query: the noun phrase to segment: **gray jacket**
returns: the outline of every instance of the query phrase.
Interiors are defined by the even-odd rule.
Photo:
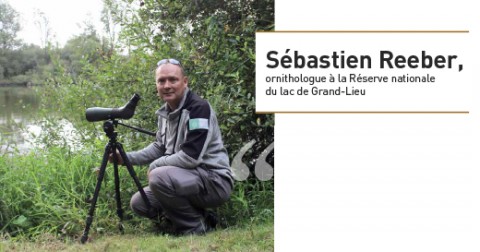
[[[156,113],[158,117],[158,130],[156,134],[156,141],[141,150],[127,153],[127,157],[133,165],[141,165],[150,164],[149,169],[151,170],[163,166],[172,166],[181,167],[187,169],[194,169],[198,167],[211,170],[227,178],[233,183],[228,155],[223,143],[217,119],[215,114],[209,103],[192,92],[187,87],[183,98],[178,108],[173,111],[169,111],[168,107],[165,103]]]

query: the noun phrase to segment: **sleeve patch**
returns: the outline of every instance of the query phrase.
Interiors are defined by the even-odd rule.
[[[201,118],[197,118],[193,119],[190,119],[189,122],[189,129],[190,131],[198,129],[209,129],[208,120],[209,119]]]

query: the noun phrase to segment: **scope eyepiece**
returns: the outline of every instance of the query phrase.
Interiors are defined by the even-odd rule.
[[[135,109],[139,100],[141,99],[139,95],[135,93],[132,97],[124,106],[117,108],[112,108],[94,107],[86,109],[86,119],[90,122],[119,119],[129,119],[134,116]]]

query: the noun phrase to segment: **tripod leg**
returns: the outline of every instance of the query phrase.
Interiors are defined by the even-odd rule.
[[[118,164],[117,155],[113,155],[114,172],[115,188],[115,193],[117,208],[117,216],[119,217],[120,221],[118,226],[121,233],[125,232],[124,231],[123,224],[123,212],[121,204],[120,187],[120,181],[119,177]],[[117,147],[115,143],[112,148],[112,153],[116,153],[116,149]]]
[[[97,179],[97,183],[95,188],[94,195],[92,199],[91,204],[86,221],[86,225],[83,234],[81,238],[81,243],[85,243],[88,239],[88,235],[93,219],[96,204],[100,190],[102,181],[104,177],[105,172],[108,160],[108,157],[112,147],[110,143],[108,143],[105,148],[105,149],[100,169]]]
[[[123,162],[126,166],[130,175],[133,179],[136,185],[139,192],[140,192],[141,196],[145,203],[145,204],[149,210],[150,214],[154,214],[151,212],[154,211],[154,210],[139,180],[134,170],[132,165],[128,159],[125,152],[124,151],[122,145],[118,142],[117,148],[123,160]]]

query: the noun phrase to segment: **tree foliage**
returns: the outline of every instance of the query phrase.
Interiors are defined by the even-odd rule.
[[[18,19],[18,14],[7,2],[0,1],[0,51],[7,49],[11,49],[18,45],[18,41],[16,38],[16,34],[20,29],[20,25]]]
[[[12,82],[34,82],[39,81],[39,75],[41,75],[41,68],[48,63],[49,56],[44,54],[44,51],[39,46],[33,45],[21,45],[18,49],[4,50],[0,57],[0,81],[5,80]]]
[[[99,63],[102,58],[102,53],[105,51],[108,44],[105,44],[98,35],[96,31],[92,24],[87,24],[84,30],[81,34],[75,36],[67,42],[61,51],[61,57],[64,61],[67,70],[71,75],[74,79],[78,75],[83,73],[83,69],[86,64],[90,64],[94,65]]]

